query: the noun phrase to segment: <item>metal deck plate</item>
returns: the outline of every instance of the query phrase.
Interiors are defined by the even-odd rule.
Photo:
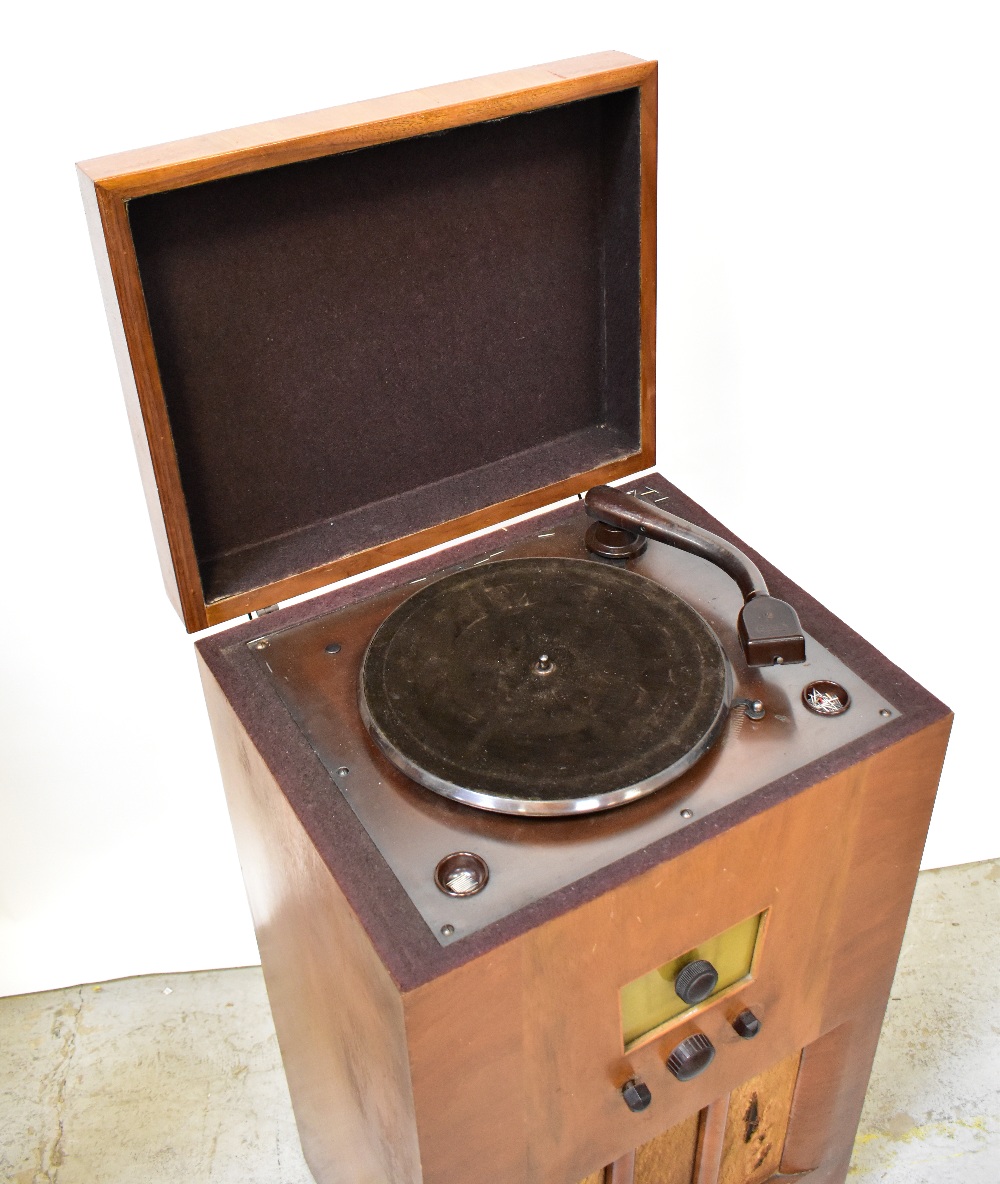
[[[829,753],[895,718],[897,711],[820,644],[807,636],[807,663],[750,670],[742,660],[734,627],[743,598],[729,578],[707,561],[653,543],[629,568],[662,584],[691,605],[712,627],[730,656],[737,698],[762,700],[766,714],[760,721],[749,720],[738,703],[729,711],[720,740],[697,764],[669,785],[637,801],[602,812],[570,817],[520,817],[487,812],[447,799],[420,786],[392,765],[367,734],[358,709],[358,687],[363,659],[373,635],[389,614],[427,580],[420,580],[283,631],[278,628],[249,643],[265,673],[331,776],[330,792],[344,795],[437,939],[447,945]],[[607,561],[589,557],[582,542],[587,523],[581,509],[563,526],[508,548],[502,557],[565,556],[596,565]],[[472,851],[488,863],[489,880],[482,892],[459,899],[446,895],[435,883],[435,870],[445,855]],[[840,683],[850,692],[850,709],[838,715],[821,715],[807,709],[802,700],[803,687],[819,679]],[[462,566],[469,569],[502,556],[498,552]]]

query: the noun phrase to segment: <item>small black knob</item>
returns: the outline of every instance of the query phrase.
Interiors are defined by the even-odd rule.
[[[674,989],[676,993],[685,1003],[694,1004],[702,1002],[712,994],[718,982],[718,973],[712,964],[706,960],[696,960],[685,965],[675,978]]]
[[[761,1029],[761,1020],[749,1009],[743,1009],[732,1022],[732,1026],[738,1035],[744,1039],[751,1039],[757,1035]]]
[[[651,1093],[647,1086],[638,1078],[633,1078],[626,1082],[621,1091],[623,1097],[630,1110],[637,1113],[643,1111],[651,1104]]]
[[[708,1037],[701,1033],[696,1033],[680,1042],[672,1051],[666,1062],[666,1067],[678,1081],[684,1082],[692,1079],[706,1069],[715,1057],[715,1049]]]

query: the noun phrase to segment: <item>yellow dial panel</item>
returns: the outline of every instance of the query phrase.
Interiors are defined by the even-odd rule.
[[[750,974],[764,913],[760,913],[707,940],[688,952],[650,971],[622,988],[620,993],[623,1035],[626,1051],[638,1041],[691,1008],[674,990],[674,981],[683,967],[696,960],[709,961],[718,973],[718,982],[711,995],[697,1006],[704,1006],[736,983]]]

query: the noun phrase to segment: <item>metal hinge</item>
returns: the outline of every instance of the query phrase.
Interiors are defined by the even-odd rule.
[[[248,619],[254,619],[277,612],[280,608],[280,604],[276,603],[275,604],[260,608],[260,609],[252,611],[248,614]]]

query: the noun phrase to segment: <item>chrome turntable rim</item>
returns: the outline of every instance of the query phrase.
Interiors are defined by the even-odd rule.
[[[592,559],[545,557],[495,561],[447,574],[408,598],[383,621],[369,643],[361,666],[358,697],[361,717],[371,738],[390,762],[418,784],[442,796],[484,810],[523,816],[566,816],[606,810],[646,796],[672,782],[696,764],[717,741],[727,720],[734,686],[730,663],[714,631],[690,605],[655,581],[618,566]]]

